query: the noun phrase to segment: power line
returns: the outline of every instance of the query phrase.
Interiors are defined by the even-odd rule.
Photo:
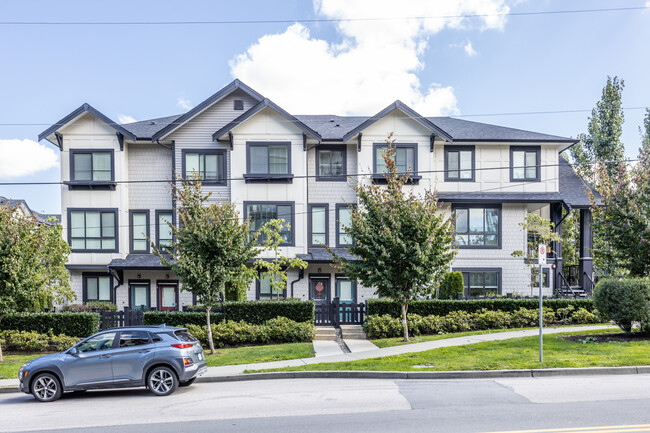
[[[97,26],[143,26],[176,25],[235,25],[268,24],[315,23],[350,22],[375,22],[441,19],[476,18],[533,16],[546,15],[577,14],[645,10],[650,9],[650,6],[635,6],[633,7],[624,7],[593,9],[556,10],[544,11],[512,12],[480,14],[450,15],[415,16],[409,17],[387,17],[365,18],[317,18],[264,20],[207,20],[193,21],[189,20],[167,21],[0,21],[0,25],[12,25],[21,26],[26,25]]]

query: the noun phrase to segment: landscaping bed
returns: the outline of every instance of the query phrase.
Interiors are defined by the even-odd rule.
[[[603,334],[583,335],[569,335],[561,337],[567,341],[576,342],[584,344],[595,343],[599,343],[620,342],[625,343],[637,341],[650,341],[650,335],[646,335],[639,332],[633,332],[631,333]]]

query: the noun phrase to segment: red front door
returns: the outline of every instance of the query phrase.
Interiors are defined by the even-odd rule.
[[[159,310],[164,311],[174,311],[178,309],[178,297],[177,286],[174,284],[159,284],[159,297],[158,302]]]

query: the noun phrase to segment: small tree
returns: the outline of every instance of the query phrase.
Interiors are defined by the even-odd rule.
[[[255,271],[248,265],[261,250],[256,242],[256,236],[249,240],[248,224],[240,219],[239,213],[231,202],[225,201],[217,203],[209,202],[210,193],[203,194],[199,180],[182,181],[181,187],[172,184],[172,193],[178,204],[178,226],[169,223],[174,239],[171,248],[159,249],[152,243],[153,252],[160,257],[161,261],[183,279],[184,287],[196,296],[199,301],[206,309],[206,328],[208,343],[212,355],[214,350],[210,319],[210,313],[222,300],[226,285],[235,290],[248,287],[255,277]]]
[[[462,273],[457,271],[445,273],[443,278],[438,291],[438,299],[457,299],[458,293],[462,293],[464,290],[464,286]]]
[[[440,207],[434,192],[428,190],[421,196],[404,191],[404,186],[410,182],[410,168],[406,174],[399,172],[395,160],[395,150],[391,133],[387,139],[388,147],[383,155],[387,171],[385,176],[387,185],[365,184],[358,181],[353,185],[359,205],[351,210],[351,226],[343,228],[352,240],[352,245],[348,250],[359,260],[347,260],[328,249],[337,265],[349,278],[359,280],[364,286],[375,287],[379,295],[395,299],[400,303],[404,341],[409,341],[407,318],[409,302],[416,298],[432,293],[435,284],[448,269],[456,253],[454,246],[454,229],[451,220]]]

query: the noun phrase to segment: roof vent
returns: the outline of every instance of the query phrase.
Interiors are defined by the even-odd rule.
[[[333,119],[330,120],[331,124],[332,123],[336,121]]]
[[[244,105],[243,100],[236,99],[235,101],[234,99],[234,110],[235,110],[239,111],[244,110]]]
[[[150,125],[155,125],[156,124],[153,120],[152,122],[151,120]]]
[[[335,127],[340,127],[340,124],[336,124]]]

